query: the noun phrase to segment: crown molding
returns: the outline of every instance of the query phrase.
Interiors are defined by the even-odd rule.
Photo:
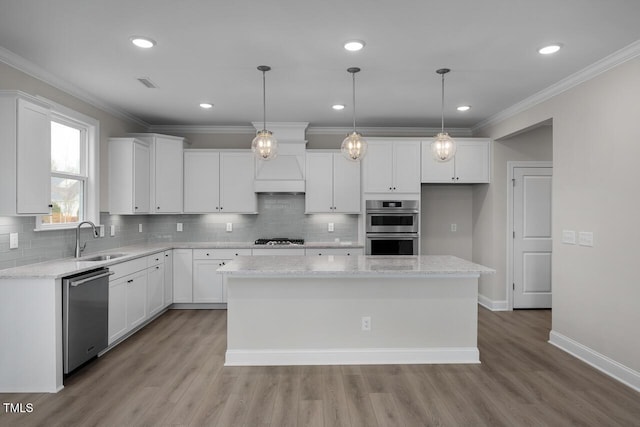
[[[630,60],[640,56],[640,40],[638,40],[604,58],[561,80],[554,84],[531,96],[474,125],[470,130],[474,133],[484,127],[501,122],[554,97],[578,85],[594,78],[601,74],[614,68]]]
[[[165,134],[169,133],[190,134],[245,134],[256,135],[256,129],[252,126],[228,126],[220,125],[222,126],[204,125],[152,125],[147,128],[148,132]]]
[[[39,66],[5,48],[0,46],[0,61],[26,74],[52,86],[81,100],[101,110],[120,118],[140,125],[144,127],[149,127],[148,123],[133,115],[127,112],[112,106],[63,79],[58,77]]]

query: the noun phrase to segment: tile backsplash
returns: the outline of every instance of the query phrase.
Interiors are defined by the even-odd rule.
[[[195,215],[138,215],[134,216],[101,214],[100,221],[105,227],[105,237],[93,239],[89,227],[81,229],[82,242],[87,242],[86,254],[134,244],[149,242],[206,242],[249,242],[258,238],[279,237],[302,238],[310,242],[331,242],[335,240],[356,242],[358,238],[358,215],[323,214],[304,215],[304,195],[282,194],[259,194],[258,199],[258,215],[225,214]],[[0,269],[9,268],[48,260],[73,256],[75,245],[75,230],[35,231],[35,217],[4,217],[0,216]],[[19,233],[19,249],[9,249],[9,233]],[[335,224],[333,233],[327,231],[329,221]],[[115,236],[111,237],[109,231],[111,225],[115,225]],[[177,223],[183,223],[183,232],[177,232]],[[231,223],[233,231],[226,232],[227,223]],[[143,232],[138,232],[141,223]]]

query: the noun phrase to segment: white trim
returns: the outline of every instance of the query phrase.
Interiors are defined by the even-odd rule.
[[[356,365],[379,364],[476,364],[480,363],[479,350],[473,347],[446,348],[394,348],[384,349],[374,348],[356,349],[302,350],[298,349],[282,350],[226,350],[225,366],[272,366],[295,365]]]
[[[596,351],[553,330],[549,334],[549,343],[581,360],[611,377],[639,392],[640,392],[640,373]]]
[[[492,300],[485,296],[478,294],[478,304],[492,311],[510,311],[507,300],[496,301]]]
[[[506,265],[506,301],[507,305],[505,309],[508,311],[513,310],[513,285],[514,281],[513,270],[513,229],[514,225],[513,210],[513,186],[512,181],[514,177],[515,168],[527,167],[528,168],[553,168],[553,161],[507,161],[508,174],[507,185],[507,227],[505,231],[506,235],[507,260]]]
[[[578,85],[594,78],[601,74],[614,68],[640,55],[640,39],[606,57],[559,81],[537,93],[474,125],[471,129],[474,134],[481,128],[501,122],[556,96]]]
[[[120,118],[148,128],[148,123],[133,115],[125,111],[115,107],[90,94],[69,82],[53,74],[41,67],[14,53],[7,49],[0,46],[0,61],[22,72],[48,84],[85,102],[108,113]]]

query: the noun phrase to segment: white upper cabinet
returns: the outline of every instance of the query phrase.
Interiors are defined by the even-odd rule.
[[[310,151],[306,152],[306,178],[305,213],[360,213],[360,162],[352,162],[344,158],[339,151]]]
[[[453,159],[447,162],[438,162],[432,157],[430,146],[431,141],[424,141],[422,149],[422,159],[421,182],[426,183],[459,183],[463,184],[480,183],[490,183],[490,140],[485,138],[456,138],[457,149],[456,154]]]
[[[252,153],[248,150],[223,150],[184,150],[184,213],[257,213],[257,197],[253,189],[254,181],[254,159]]]
[[[0,166],[0,215],[28,215],[49,214],[51,206],[51,135],[50,108],[44,103],[19,91],[0,91]]]
[[[183,151],[185,144],[184,138],[150,133],[148,134],[129,134],[134,137],[149,144],[150,152],[150,198],[151,208],[150,213],[181,213],[183,209]]]
[[[146,214],[150,212],[150,149],[148,144],[134,138],[110,138],[109,143],[109,213],[114,214]]]
[[[370,140],[367,153],[363,160],[364,176],[364,193],[420,193],[420,141],[414,140]]]

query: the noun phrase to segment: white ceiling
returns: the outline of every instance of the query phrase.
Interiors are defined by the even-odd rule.
[[[262,77],[256,66],[263,64],[273,67],[267,74],[267,121],[309,121],[311,126],[343,127],[351,124],[351,75],[345,70],[353,65],[363,69],[357,76],[357,126],[439,127],[440,121],[440,77],[434,71],[445,66],[453,70],[446,77],[445,127],[469,128],[640,39],[640,0],[452,0],[435,2],[428,0],[270,0],[30,0],[26,1],[0,0],[0,45],[111,106],[124,111],[152,125],[245,126],[262,119]],[[131,35],[145,35],[158,41],[155,48],[141,51],[128,42]],[[552,42],[562,42],[564,48],[554,56],[540,56],[536,49]],[[353,54],[341,48],[346,39],[366,40],[366,49]],[[135,79],[148,76],[159,88],[147,89]],[[214,103],[214,108],[205,112],[197,105],[205,100]],[[456,112],[455,106],[469,103],[473,108],[465,113]],[[333,111],[330,106],[336,102],[348,105],[342,112]]]

